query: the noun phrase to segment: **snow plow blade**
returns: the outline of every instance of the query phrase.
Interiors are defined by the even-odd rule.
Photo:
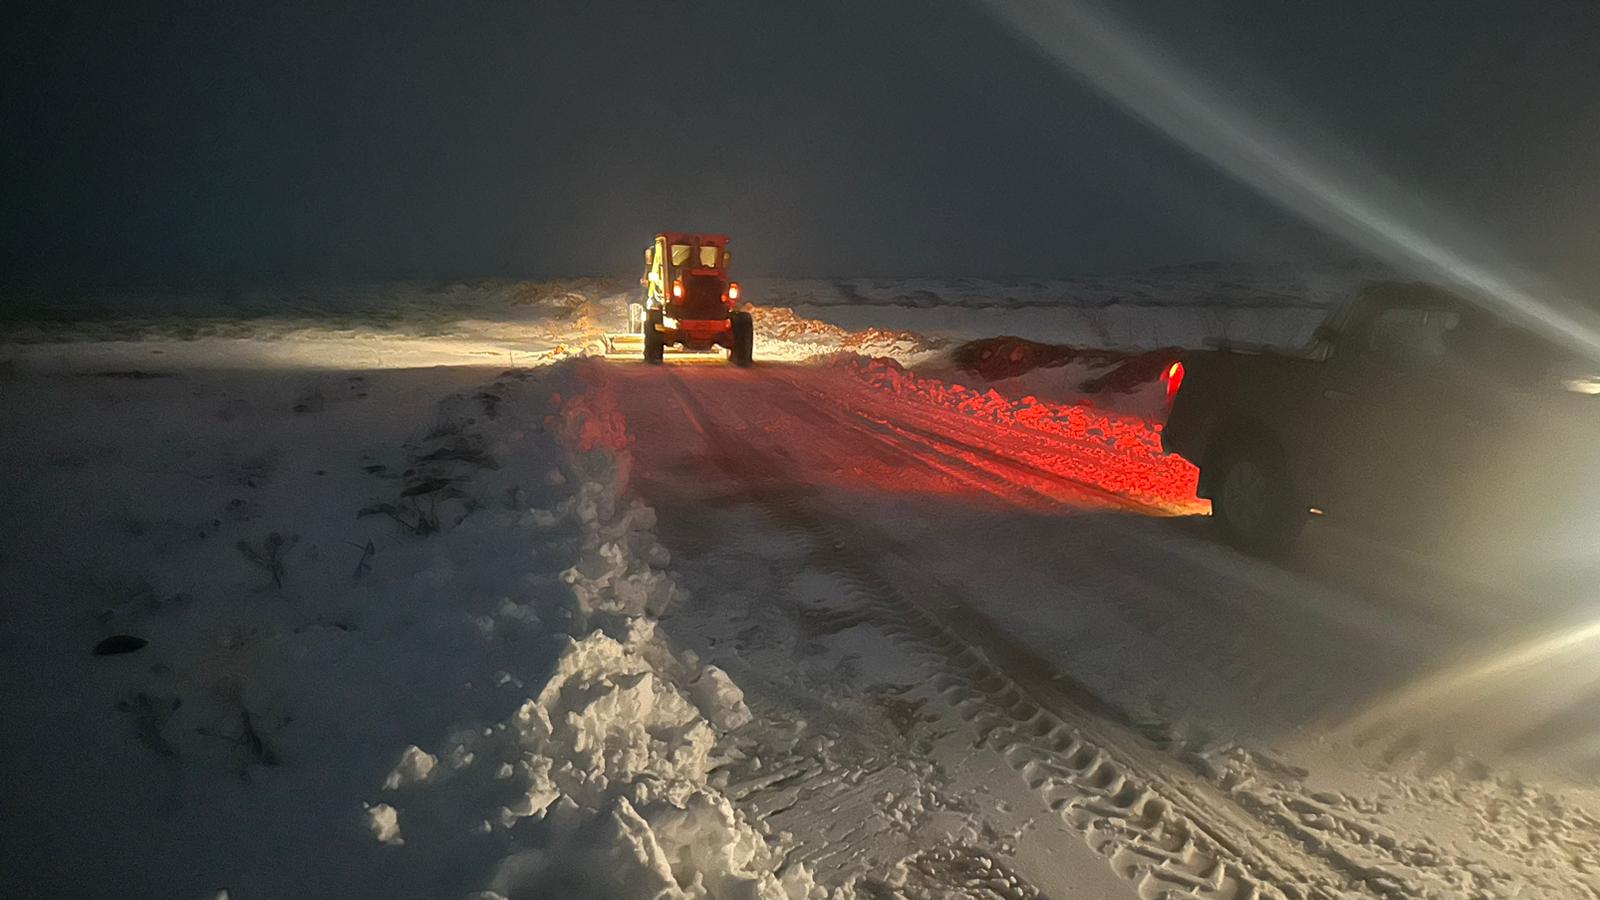
[[[619,333],[604,334],[605,355],[606,359],[630,359],[643,362],[643,334]],[[669,346],[664,351],[664,360],[709,361],[725,361],[728,353],[721,348],[693,351]]]

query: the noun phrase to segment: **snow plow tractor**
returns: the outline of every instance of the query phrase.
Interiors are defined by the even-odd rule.
[[[646,271],[641,280],[643,295],[640,302],[629,305],[629,336],[615,335],[608,339],[609,350],[618,356],[638,346],[646,363],[659,364],[668,356],[668,348],[681,348],[679,355],[711,354],[726,348],[730,362],[745,367],[753,362],[753,322],[750,313],[736,308],[740,298],[739,284],[728,279],[729,239],[723,235],[662,232],[644,252]]]

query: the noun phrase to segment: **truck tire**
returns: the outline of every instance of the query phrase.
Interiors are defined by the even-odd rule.
[[[1215,463],[1217,467],[1211,492],[1213,518],[1224,539],[1236,548],[1253,555],[1271,558],[1283,557],[1291,550],[1305,523],[1305,512],[1295,501],[1281,451],[1270,442],[1258,439],[1232,441],[1222,448]]]
[[[753,363],[753,319],[749,312],[737,311],[730,315],[733,341],[730,350],[730,359],[735,366],[748,367]]]
[[[659,329],[663,319],[663,313],[659,310],[648,310],[645,315],[643,327],[643,353],[644,361],[648,364],[662,364],[664,357],[665,339]]]

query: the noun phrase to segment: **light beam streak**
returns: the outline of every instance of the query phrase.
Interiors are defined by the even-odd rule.
[[[1600,359],[1600,319],[1578,304],[1495,260],[1493,254],[1423,211],[1400,209],[1403,204],[1420,207],[1401,186],[1373,171],[1348,163],[1333,165],[1329,150],[1317,151],[1229,101],[1203,78],[1102,10],[1076,0],[978,0],[1005,26],[1130,114],[1286,210],[1415,277],[1448,285],[1481,305],[1591,357]]]

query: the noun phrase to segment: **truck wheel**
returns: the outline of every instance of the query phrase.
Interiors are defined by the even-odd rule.
[[[1238,549],[1262,557],[1278,557],[1288,553],[1304,525],[1305,517],[1294,501],[1280,452],[1259,442],[1237,443],[1222,454],[1212,495],[1213,517],[1225,540]]]
[[[664,358],[665,338],[657,328],[662,324],[663,315],[660,310],[648,310],[645,315],[643,326],[643,351],[644,361],[648,364],[661,364]]]
[[[731,314],[733,345],[730,351],[730,359],[736,366],[747,367],[753,363],[753,319],[748,312],[738,311]]]

